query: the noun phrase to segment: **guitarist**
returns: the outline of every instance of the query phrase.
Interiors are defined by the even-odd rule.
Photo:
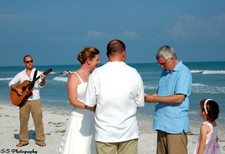
[[[34,122],[36,139],[36,144],[42,147],[46,146],[45,139],[43,124],[42,117],[42,103],[40,100],[40,88],[42,88],[45,84],[45,76],[42,72],[38,71],[37,70],[36,76],[40,76],[40,78],[36,81],[32,90],[32,95],[30,96],[25,104],[19,108],[20,116],[20,124],[19,143],[15,146],[20,147],[25,146],[29,144],[28,122],[29,120],[30,112],[31,114]],[[17,83],[22,83],[26,80],[30,81],[34,80],[35,70],[36,70],[33,66],[33,60],[32,56],[28,55],[27,55],[23,57],[23,62],[25,66],[25,70],[24,70],[20,72],[9,82],[9,86],[13,91],[17,92],[18,95],[21,96],[23,92],[22,89],[17,88]]]

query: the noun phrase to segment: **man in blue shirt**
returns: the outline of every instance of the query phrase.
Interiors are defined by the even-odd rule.
[[[189,118],[188,114],[189,108],[189,97],[191,92],[192,78],[190,71],[182,62],[178,60],[175,52],[173,48],[167,45],[160,47],[156,55],[157,62],[163,70],[159,82],[159,86],[156,94],[145,94],[145,101],[150,103],[152,102],[156,102],[155,111],[155,115],[153,125],[153,129],[157,130],[157,154],[188,154],[187,147],[187,133],[189,130]]]

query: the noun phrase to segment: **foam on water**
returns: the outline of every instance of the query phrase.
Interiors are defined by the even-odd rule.
[[[213,94],[225,94],[225,87],[217,86],[212,86],[201,83],[193,83],[192,86],[192,93],[198,93]]]
[[[225,71],[223,70],[205,70],[201,73],[204,74],[225,74]]]
[[[0,78],[0,81],[8,81],[12,79],[13,78]]]
[[[225,74],[225,70],[191,70],[191,73],[200,73],[205,75],[210,74]]]
[[[69,77],[58,77],[58,76],[52,79],[56,81],[67,82],[68,78]]]
[[[202,73],[204,71],[202,70],[192,70],[189,72],[194,73]]]
[[[144,85],[144,90],[157,90],[157,85]]]

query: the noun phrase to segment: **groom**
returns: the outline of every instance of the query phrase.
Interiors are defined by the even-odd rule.
[[[138,154],[138,126],[136,118],[137,107],[144,107],[144,92],[143,83],[141,77],[137,71],[133,68],[129,66],[125,63],[126,57],[126,51],[125,44],[120,40],[113,40],[108,43],[107,48],[107,54],[109,61],[104,65],[94,70],[92,74],[90,75],[86,91],[86,105],[92,107],[96,105],[95,119],[96,123],[95,127],[96,129],[96,135],[95,133],[97,153],[100,154],[110,154],[121,153]]]

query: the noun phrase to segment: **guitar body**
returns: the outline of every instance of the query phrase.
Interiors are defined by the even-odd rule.
[[[26,103],[27,99],[32,95],[32,89],[30,89],[29,87],[25,89],[22,93],[22,95],[18,95],[16,91],[11,90],[10,93],[10,95],[11,101],[13,105],[21,107],[22,106]],[[26,80],[24,82],[19,85],[16,86],[17,88],[22,89],[24,87],[25,87],[30,84],[30,82]]]
[[[26,80],[22,83],[20,85],[16,85],[17,88],[22,89],[22,95],[18,95],[16,91],[10,90],[10,98],[13,105],[21,107],[26,103],[28,98],[32,95],[32,89],[35,83],[40,77],[39,75],[37,78],[36,78],[31,82],[27,80]],[[49,69],[43,72],[44,75],[48,75],[52,70],[53,69]]]

